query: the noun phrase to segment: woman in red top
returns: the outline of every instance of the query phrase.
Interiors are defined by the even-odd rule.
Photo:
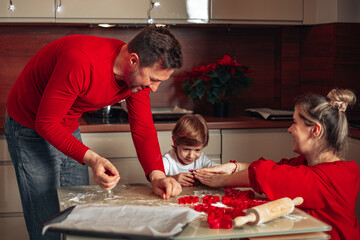
[[[199,170],[195,175],[202,183],[214,187],[237,186],[251,186],[256,192],[265,194],[271,200],[287,197],[294,198],[299,196],[303,197],[304,202],[300,207],[308,213],[315,217],[332,226],[331,239],[360,239],[359,223],[355,215],[356,200],[359,190],[359,169],[355,161],[344,161],[348,136],[348,127],[345,112],[347,106],[355,103],[356,98],[353,92],[349,90],[332,89],[326,98],[318,95],[309,95],[299,98],[296,103],[293,118],[293,123],[288,131],[293,136],[293,151],[301,155],[291,159],[283,159],[277,163],[262,158],[252,163],[228,163],[211,168]],[[220,172],[225,174],[217,174]]]

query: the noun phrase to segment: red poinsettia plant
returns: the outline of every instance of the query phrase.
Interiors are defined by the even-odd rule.
[[[229,97],[235,93],[239,95],[242,89],[249,89],[249,85],[254,80],[246,74],[250,73],[249,67],[238,63],[228,55],[223,55],[225,56],[221,59],[216,60],[216,63],[211,63],[207,65],[203,65],[197,68],[193,68],[192,72],[187,72],[184,80],[182,84],[183,92],[194,100],[197,99],[201,99],[204,97],[213,104],[217,102],[225,102]]]

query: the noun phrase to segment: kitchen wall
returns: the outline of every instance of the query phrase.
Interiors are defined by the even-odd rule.
[[[151,94],[152,106],[157,107],[172,107],[176,105],[185,108],[192,109],[205,115],[211,115],[211,105],[205,102],[194,102],[181,92],[181,82],[177,77],[183,76],[185,71],[189,71],[194,67],[212,62],[226,54],[236,58],[238,62],[248,66],[254,71],[250,76],[255,80],[248,91],[244,91],[240,97],[233,97],[230,107],[230,116],[235,117],[244,114],[243,110],[248,107],[292,108],[295,95],[310,92],[325,94],[333,87],[344,87],[351,88],[360,94],[360,24],[341,23],[310,26],[275,26],[213,25],[171,26],[171,30],[183,45],[184,63],[183,67],[174,74],[172,78],[162,84],[156,93]],[[0,30],[0,115],[4,117],[6,99],[12,85],[29,59],[44,46],[54,40],[70,34],[81,34],[115,38],[128,42],[141,28],[136,26],[130,27],[106,28],[93,27],[85,25],[9,25],[2,24]],[[358,116],[359,105],[351,112]],[[0,124],[3,125],[4,119],[0,117]]]

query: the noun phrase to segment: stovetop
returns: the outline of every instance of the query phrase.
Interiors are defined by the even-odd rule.
[[[129,122],[127,117],[116,116],[116,117],[101,117],[85,116],[87,115],[83,116],[83,117],[87,123],[87,124],[91,125],[106,124],[128,124]],[[179,118],[181,116],[166,117],[164,118],[158,117],[155,115],[153,115],[154,124],[155,123],[172,123],[176,122]]]
[[[102,117],[104,118],[98,117],[93,117],[85,116],[84,118],[87,123],[87,124],[91,125],[104,124],[123,124],[129,123],[127,119],[125,119],[117,117],[108,117],[110,118]]]

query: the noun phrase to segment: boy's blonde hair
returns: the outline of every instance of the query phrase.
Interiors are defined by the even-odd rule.
[[[197,114],[188,114],[181,117],[177,122],[172,132],[173,138],[176,145],[172,147],[175,148],[180,145],[191,146],[197,146],[201,144],[205,147],[207,146],[209,138],[209,133],[207,124],[205,120],[201,115]]]

